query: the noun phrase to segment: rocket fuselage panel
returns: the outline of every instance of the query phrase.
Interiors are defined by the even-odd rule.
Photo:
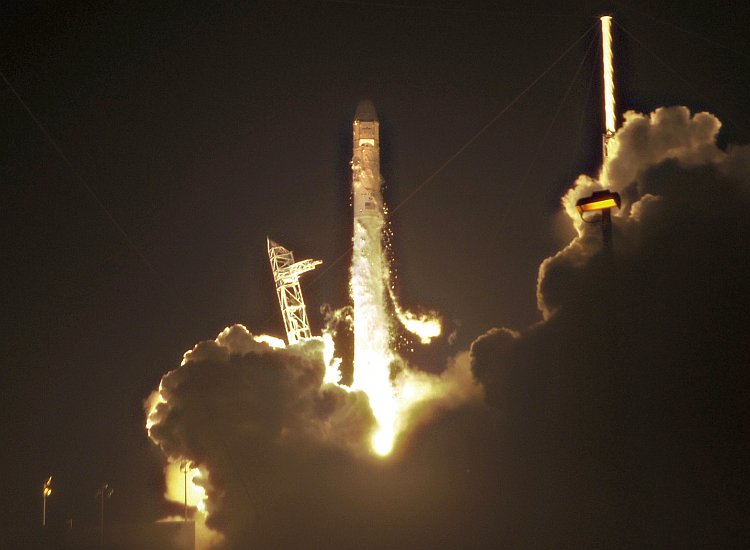
[[[380,171],[379,124],[374,107],[370,101],[365,100],[358,105],[353,126],[353,155],[352,162],[353,178],[352,182],[353,204],[353,209],[355,221],[359,218],[368,218],[382,215],[383,203],[381,190],[382,182]]]

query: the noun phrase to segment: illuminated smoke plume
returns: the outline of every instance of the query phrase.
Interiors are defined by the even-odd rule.
[[[391,368],[397,360],[393,347],[393,326],[391,317],[387,308],[386,295],[388,267],[383,250],[381,233],[384,221],[380,218],[363,223],[355,223],[353,253],[350,286],[354,307],[354,374],[352,388],[366,391],[380,428],[373,441],[373,447],[380,455],[391,452],[396,428],[396,397],[390,380]]]
[[[614,217],[614,247],[611,256],[601,255],[601,233],[596,225],[578,225],[578,213],[571,212],[571,224],[580,231],[572,243],[540,265],[537,298],[543,321],[523,330],[493,329],[475,341],[470,351],[449,359],[441,375],[429,375],[411,367],[394,351],[389,354],[389,392],[407,406],[396,409],[393,450],[387,458],[372,456],[372,438],[380,430],[368,393],[345,384],[351,373],[340,347],[351,319],[349,310],[332,311],[325,336],[287,348],[273,348],[237,325],[188,352],[182,365],[166,375],[151,403],[150,436],[173,462],[186,459],[202,473],[207,526],[223,535],[223,548],[604,548],[743,547],[746,540],[750,417],[748,394],[750,283],[747,240],[750,230],[750,147],[716,147],[717,118],[675,106],[647,115],[629,113],[615,139],[600,182],[582,176],[564,200],[564,208],[597,188],[611,188],[623,194],[623,207]],[[482,383],[483,401],[474,376]]]
[[[748,259],[750,224],[750,146],[719,148],[715,142],[721,123],[709,113],[691,114],[686,107],[669,107],[648,114],[626,113],[623,127],[616,134],[599,182],[582,175],[562,202],[579,234],[568,246],[540,265],[537,299],[545,321],[520,332],[495,328],[472,344],[473,370],[485,389],[487,402],[496,407],[504,426],[491,437],[502,436],[502,498],[498,499],[498,520],[509,526],[497,536],[510,547],[633,548],[742,547],[749,509],[747,496],[750,423],[748,404],[750,353],[750,263]],[[580,224],[574,201],[604,187],[623,195],[623,208],[614,214],[614,246],[612,255],[602,254],[602,231],[597,224]]]
[[[205,491],[206,526],[225,535],[224,546],[239,549],[251,545],[283,547],[324,546],[330,541],[355,540],[357,530],[365,530],[372,507],[385,506],[382,483],[394,484],[404,474],[395,465],[392,470],[371,455],[371,439],[377,427],[367,394],[324,381],[331,352],[325,350],[324,338],[312,339],[287,348],[273,348],[237,324],[223,331],[215,340],[202,342],[186,353],[182,365],[164,376],[159,390],[147,403],[149,435],[175,464],[186,458],[200,473],[200,485]],[[478,397],[471,373],[466,353],[449,362],[442,376],[411,373],[401,382],[414,405],[405,412],[413,426],[421,425],[433,418],[436,410],[449,412]],[[170,466],[167,470],[178,490],[170,492],[170,500],[182,502],[182,474]],[[406,518],[398,518],[395,507],[387,516],[404,530]],[[394,534],[372,533],[372,541],[379,541]],[[310,541],[310,533],[321,538],[318,545]],[[350,517],[350,525],[341,525],[342,518]]]
[[[226,329],[213,341],[202,342],[185,354],[181,367],[167,374],[147,403],[149,435],[163,450],[172,464],[167,466],[167,498],[177,503],[185,491],[174,490],[177,464],[188,460],[196,472],[192,491],[201,498],[195,505],[207,514],[206,526],[227,536],[230,543],[279,544],[278,521],[292,522],[317,517],[309,508],[327,509],[318,502],[299,508],[307,500],[296,495],[293,508],[290,493],[277,494],[278,487],[316,486],[310,496],[323,493],[327,503],[338,504],[369,518],[368,507],[356,506],[330,491],[341,483],[339,478],[353,468],[358,470],[354,477],[366,475],[366,486],[387,466],[373,462],[372,452],[385,457],[405,449],[408,437],[436,417],[436,412],[446,413],[481,398],[481,390],[470,373],[468,352],[449,360],[439,375],[413,369],[401,358],[395,348],[397,322],[425,344],[441,334],[441,326],[435,314],[415,314],[402,308],[395,299],[383,237],[386,211],[380,192],[379,149],[366,147],[357,151],[352,163],[355,213],[350,288],[353,305],[334,311],[324,307],[327,325],[322,336],[285,347],[282,341],[268,336],[254,336],[239,324]],[[375,139],[366,139],[368,147],[377,141],[377,121],[371,118],[360,127],[375,128]],[[236,502],[244,494],[246,515],[237,514]],[[353,337],[353,350],[346,349],[348,337]],[[311,472],[307,459],[321,467]],[[359,490],[378,492],[378,485]],[[374,493],[367,500],[378,500]]]

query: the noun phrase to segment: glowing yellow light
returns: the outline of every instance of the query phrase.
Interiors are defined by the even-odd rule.
[[[579,212],[584,212],[595,211],[613,208],[617,206],[615,200],[611,198],[601,200],[577,206]]]
[[[50,476],[43,486],[43,496],[46,497],[52,494],[51,484],[52,480],[52,476]]]
[[[576,203],[576,208],[580,214],[587,212],[606,210],[616,207],[620,208],[621,199],[619,194],[606,190],[594,192],[590,197],[579,199]]]
[[[394,441],[394,434],[390,430],[381,429],[374,434],[372,441],[372,448],[379,456],[386,456],[392,452]]]
[[[187,467],[187,474],[185,471],[182,461],[175,461],[167,464],[164,469],[166,484],[165,498],[170,501],[178,503],[184,503],[186,498],[185,491],[185,483],[187,480],[187,505],[194,508],[205,514],[206,508],[205,502],[207,497],[205,489],[200,483],[204,476],[202,471],[198,468]]]

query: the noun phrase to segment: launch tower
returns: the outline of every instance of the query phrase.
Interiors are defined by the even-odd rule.
[[[292,251],[267,238],[268,253],[273,273],[278,298],[287,336],[288,345],[292,345],[302,339],[311,338],[311,332],[299,281],[299,277],[304,273],[313,269],[323,261],[307,259],[295,263]]]

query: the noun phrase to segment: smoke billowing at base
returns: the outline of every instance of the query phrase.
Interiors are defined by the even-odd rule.
[[[670,107],[645,115],[627,113],[598,182],[582,176],[562,201],[579,236],[540,266],[537,296],[542,321],[521,331],[498,327],[477,338],[470,351],[447,361],[443,374],[431,381],[432,394],[408,411],[407,428],[395,441],[393,455],[385,459],[374,456],[369,445],[376,425],[366,394],[323,382],[327,368],[322,340],[312,340],[284,349],[273,349],[239,326],[228,328],[217,339],[199,343],[162,381],[159,401],[149,418],[150,435],[171,460],[188,459],[203,473],[199,482],[206,490],[207,526],[223,535],[219,547],[462,548],[740,547],[746,539],[748,506],[750,321],[750,266],[747,241],[750,228],[750,146],[716,147],[719,120],[707,113],[692,114],[684,107]],[[603,187],[621,193],[622,209],[614,214],[614,251],[604,256],[599,226],[579,223],[575,200]]]
[[[285,349],[275,349],[253,337],[243,326],[236,325],[223,331],[214,341],[202,342],[186,355],[182,365],[164,377],[149,419],[151,437],[172,460],[186,459],[201,473],[199,483],[206,491],[207,526],[225,535],[228,547],[271,546],[327,546],[331,540],[341,544],[361,539],[370,528],[373,546],[390,539],[395,545],[410,522],[404,507],[395,506],[391,499],[403,489],[414,485],[413,472],[392,468],[371,454],[371,438],[377,426],[366,394],[323,383],[326,370],[322,340],[311,339]],[[430,378],[434,393],[409,411],[415,426],[428,421],[437,411],[447,411],[478,395],[469,370],[467,353],[453,360],[440,377]],[[386,536],[372,525],[371,514],[388,514],[394,533]],[[426,471],[420,471],[416,483],[437,487]]]

